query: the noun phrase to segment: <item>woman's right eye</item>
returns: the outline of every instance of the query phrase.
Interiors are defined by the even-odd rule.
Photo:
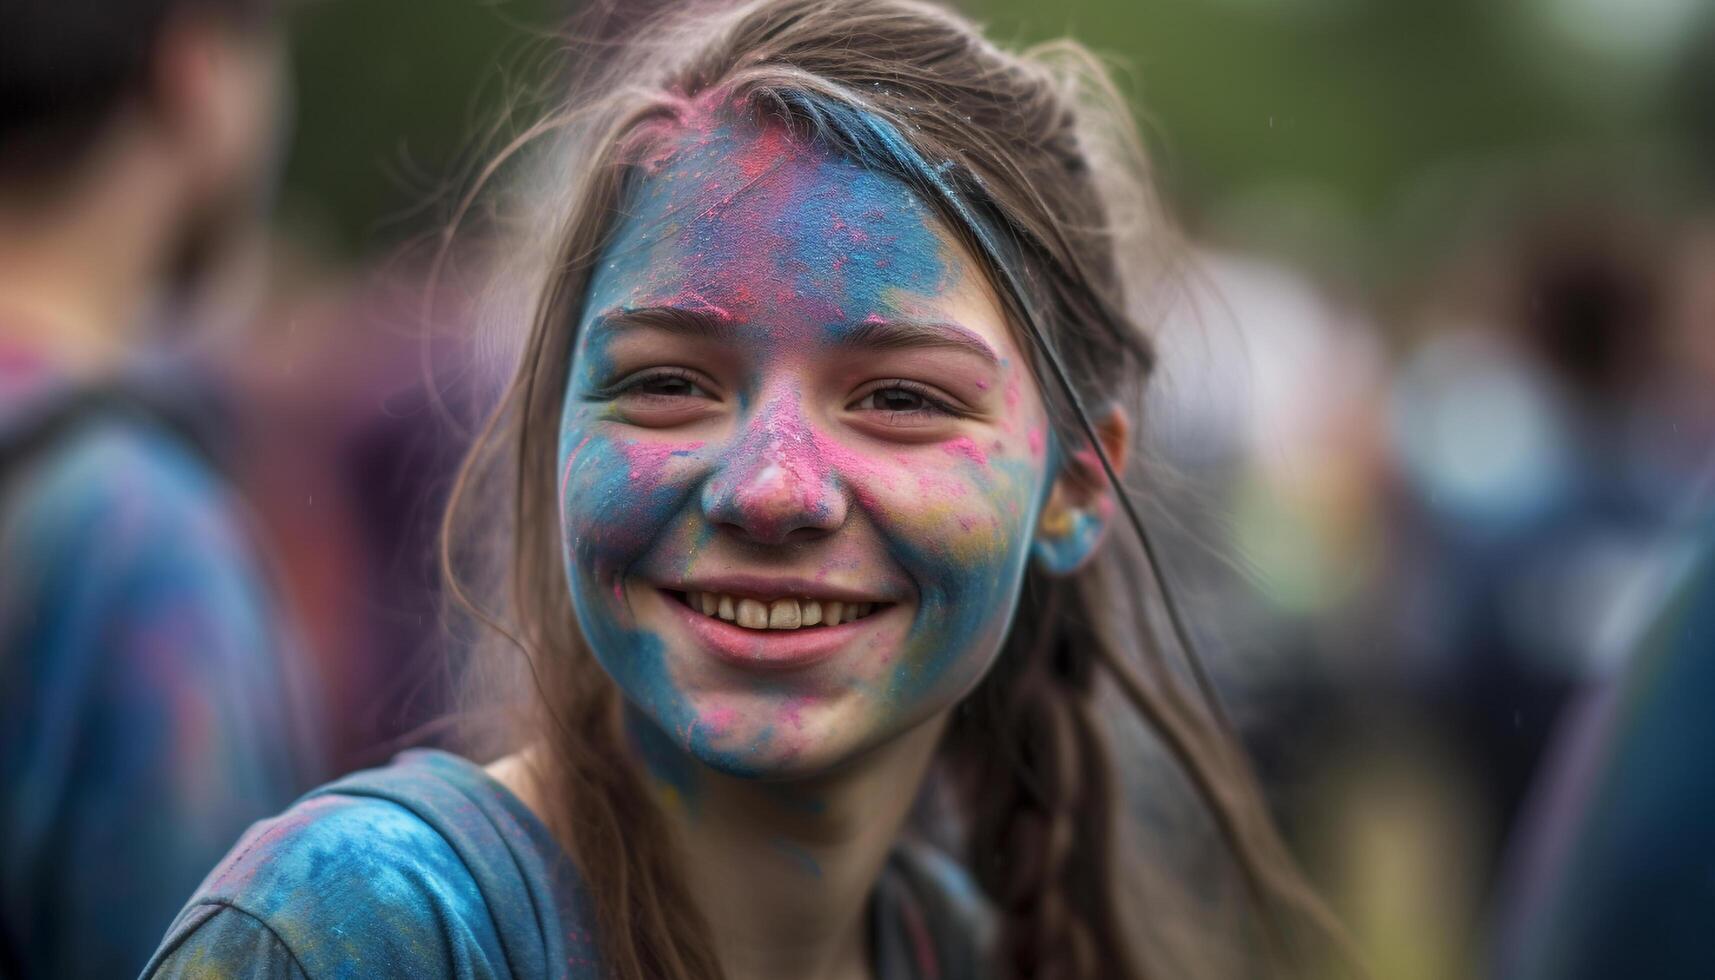
[[[669,400],[688,398],[708,398],[713,397],[690,372],[680,369],[669,369],[639,375],[621,383],[614,392],[613,397],[619,400],[630,398]]]
[[[607,396],[622,420],[631,424],[649,427],[671,427],[700,420],[719,404],[720,399],[713,391],[714,386],[689,369],[672,368],[642,372],[616,385]]]
[[[642,379],[627,388],[626,392],[631,393],[665,397],[693,397],[707,394],[701,388],[686,378],[675,376],[660,376]]]

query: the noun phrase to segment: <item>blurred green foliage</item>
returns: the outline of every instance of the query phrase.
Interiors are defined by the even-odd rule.
[[[969,0],[961,5],[1000,41],[1017,45],[1069,33],[1122,65],[1126,90],[1137,98],[1169,198],[1191,221],[1260,190],[1295,189],[1345,217],[1352,237],[1363,240],[1423,175],[1467,158],[1624,152],[1628,147],[1694,145],[1688,126],[1708,113],[1709,98],[1685,91],[1710,77],[1692,69],[1715,7],[1697,0],[1058,0]],[[295,10],[293,36],[299,98],[296,137],[286,177],[284,218],[342,254],[372,253],[424,228],[436,212],[420,207],[478,151],[480,135],[529,61],[530,35],[539,35],[575,6],[566,0],[313,0]]]
[[[539,39],[570,7],[565,0],[412,0],[308,0],[293,7],[289,23],[295,94],[293,138],[284,176],[281,216],[290,230],[331,254],[352,257],[385,251],[441,219],[442,212],[433,205],[443,190],[484,146],[483,134],[507,104],[508,92]]]

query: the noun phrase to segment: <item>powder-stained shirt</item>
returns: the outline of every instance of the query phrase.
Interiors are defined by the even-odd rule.
[[[175,921],[145,976],[153,978],[230,977],[293,978],[396,977],[427,978],[549,978],[589,980],[600,976],[593,910],[572,863],[547,828],[519,799],[474,763],[443,751],[419,750],[405,753],[391,765],[351,776],[311,793],[284,814],[252,828]],[[957,866],[925,847],[914,845],[894,851],[871,899],[872,948],[881,980],[970,980],[983,975],[976,965],[987,921]]]
[[[274,604],[228,491],[204,460],[172,429],[139,413],[80,408],[45,435],[27,419],[17,372],[0,372],[8,396],[0,408],[0,545],[0,975],[13,980],[132,976],[142,968],[174,915],[210,868],[252,822],[289,804],[313,774],[313,762],[291,741],[304,729],[290,718],[305,685],[293,680]],[[61,396],[46,382],[29,399],[31,408]]]

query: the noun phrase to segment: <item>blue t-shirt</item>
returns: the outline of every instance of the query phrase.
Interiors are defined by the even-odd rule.
[[[593,910],[572,863],[545,825],[518,798],[474,763],[445,752],[415,749],[385,767],[355,774],[309,794],[284,814],[253,826],[176,920],[144,976],[151,978],[229,977],[286,978],[547,978],[591,980],[600,976]],[[973,980],[986,974],[977,967],[989,928],[983,909],[956,866],[922,844],[895,849],[871,898],[871,940],[879,977],[885,980]]]
[[[285,806],[318,776],[314,751],[297,740],[310,730],[298,713],[305,691],[270,590],[230,493],[203,458],[172,430],[140,413],[96,409],[78,412],[23,453],[9,437],[0,474],[0,977],[128,977],[144,965],[168,923],[210,867],[252,822]],[[0,429],[34,431],[13,399],[0,408]]]
[[[1702,545],[1674,591],[1642,636],[1600,727],[1587,772],[1571,769],[1557,774],[1552,799],[1576,815],[1554,831],[1543,872],[1527,886],[1504,937],[1503,962],[1494,974],[1507,980],[1595,980],[1612,977],[1647,977],[1653,980],[1692,980],[1715,976],[1715,784],[1710,748],[1715,742],[1715,518],[1710,517],[1699,535],[1687,538]]]

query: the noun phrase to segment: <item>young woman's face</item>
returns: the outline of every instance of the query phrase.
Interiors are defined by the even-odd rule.
[[[676,745],[709,765],[737,775],[788,776],[822,772],[952,706],[988,669],[1010,623],[1047,482],[1046,416],[1034,381],[979,270],[906,186],[795,141],[785,131],[722,117],[691,127],[648,165],[648,175],[597,266],[580,321],[561,429],[560,499],[565,558],[578,621],[596,656],[635,708]]]

